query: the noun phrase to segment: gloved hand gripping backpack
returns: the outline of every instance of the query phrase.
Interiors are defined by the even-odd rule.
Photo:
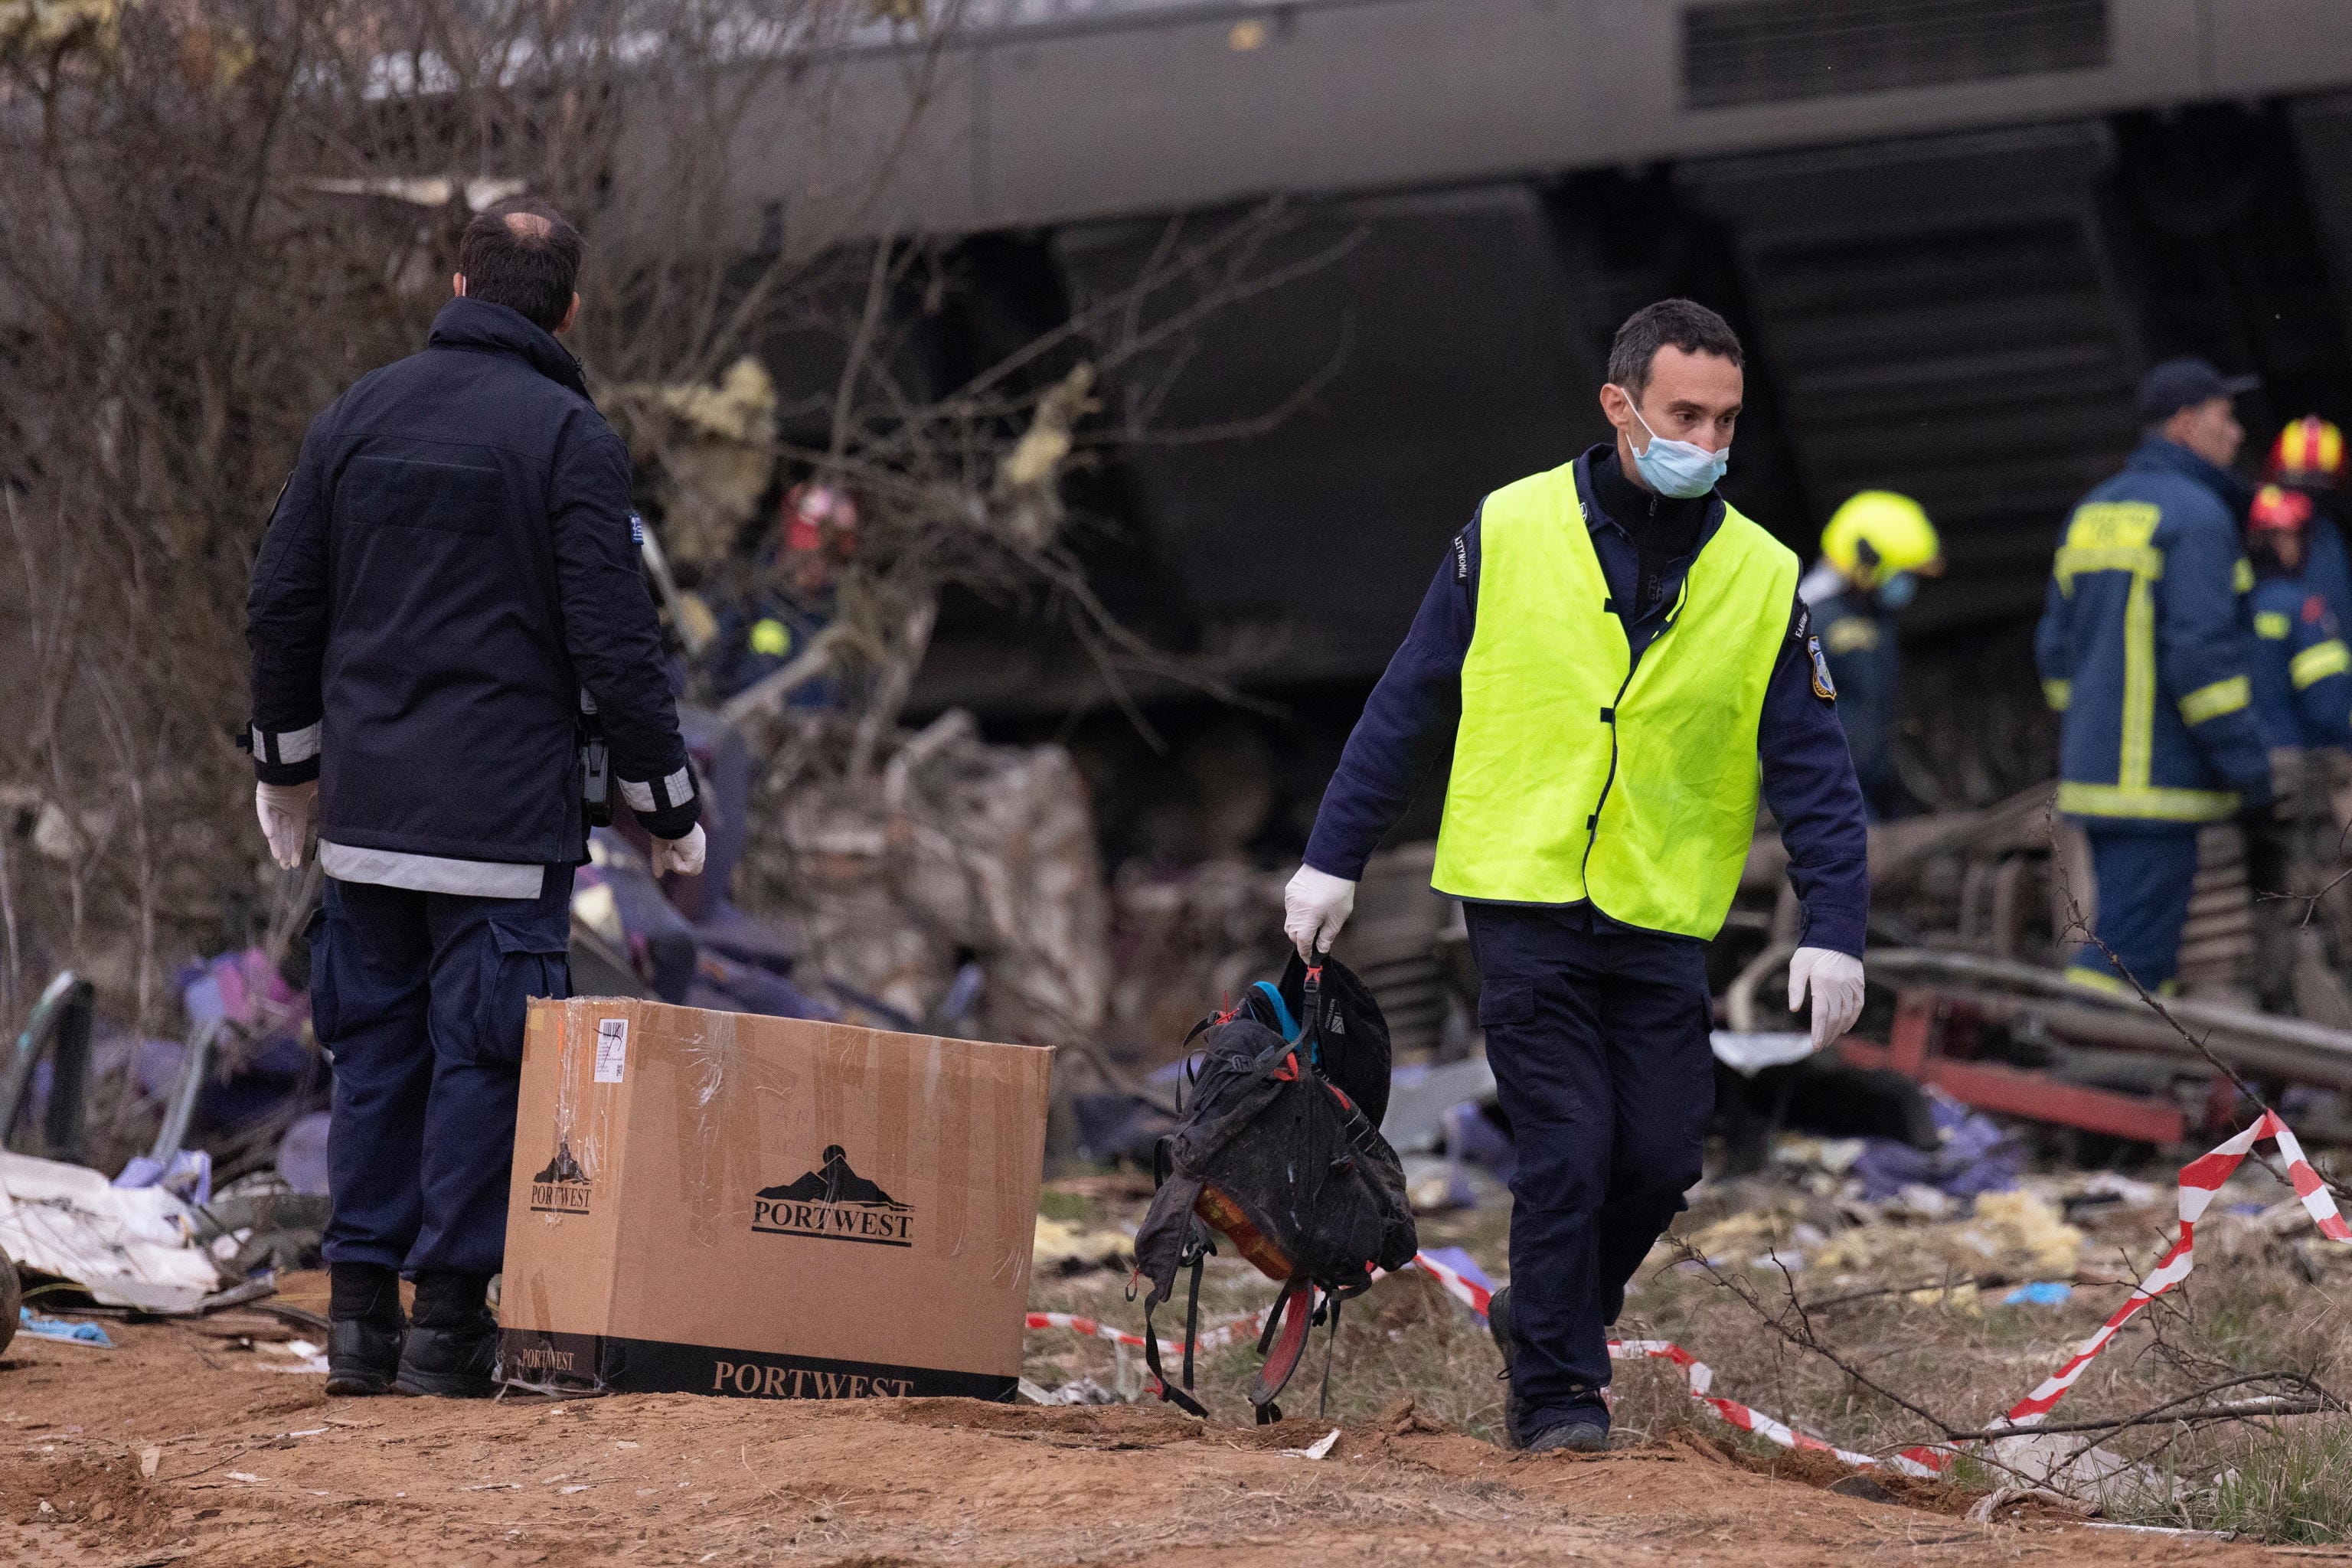
[[[1197,1026],[1186,1042],[1205,1033],[1207,1045],[1179,1125],[1160,1144],[1159,1191],[1136,1238],[1137,1278],[1152,1281],[1145,1304],[1145,1355],[1165,1399],[1197,1415],[1207,1412],[1192,1394],[1200,1284],[1204,1258],[1219,1234],[1284,1289],[1259,1341],[1265,1363],[1249,1395],[1261,1424],[1281,1418],[1276,1401],[1303,1356],[1310,1326],[1328,1321],[1335,1341],[1340,1303],[1368,1288],[1377,1271],[1399,1268],[1412,1259],[1418,1243],[1398,1158],[1377,1129],[1389,1098],[1389,1035],[1375,1001],[1358,978],[1327,956],[1311,967],[1294,958],[1280,984],[1255,985],[1240,1005]],[[1191,1268],[1181,1388],[1170,1383],[1160,1364],[1151,1311],[1172,1296],[1177,1271]]]

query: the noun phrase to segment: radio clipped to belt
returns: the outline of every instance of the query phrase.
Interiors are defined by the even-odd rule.
[[[604,739],[597,705],[584,686],[580,691],[580,764],[584,821],[591,826],[609,826],[614,820],[613,787],[608,744]]]

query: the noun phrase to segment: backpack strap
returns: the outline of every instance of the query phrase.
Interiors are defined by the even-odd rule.
[[[1277,1030],[1287,1041],[1295,1043],[1300,1038],[1303,1027],[1294,1016],[1274,983],[1260,980],[1252,987],[1265,997],[1272,1008],[1276,1023]]]
[[[1314,1318],[1314,1286],[1307,1278],[1295,1276],[1285,1287],[1260,1342],[1267,1357],[1248,1394],[1259,1425],[1267,1425],[1282,1419],[1276,1399],[1296,1371],[1305,1351]]]
[[[1309,1062],[1319,1069],[1323,1067],[1323,1010],[1321,995],[1323,968],[1319,962],[1307,965],[1302,981],[1302,1009],[1305,1018],[1299,1036],[1307,1047]]]
[[[1181,1388],[1168,1380],[1160,1359],[1160,1343],[1152,1320],[1157,1293],[1146,1297],[1144,1308],[1144,1352],[1148,1367],[1159,1387],[1160,1400],[1176,1405],[1189,1415],[1206,1419],[1208,1410],[1192,1394],[1199,1293],[1207,1248],[1193,1251],[1190,1260],[1192,1274],[1186,1318],[1182,1382]]]
[[[1327,1356],[1318,1399],[1318,1419],[1328,1414],[1328,1398],[1332,1366],[1336,1354],[1336,1342],[1343,1298],[1335,1293],[1327,1297],[1329,1323],[1328,1335],[1327,1341]]]

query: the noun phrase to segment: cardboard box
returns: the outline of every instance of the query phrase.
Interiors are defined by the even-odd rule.
[[[502,1375],[534,1385],[783,1399],[952,1394],[1009,1400],[1019,1374],[1047,1106],[1051,1050],[611,999],[532,1002],[525,1040],[500,1314]]]

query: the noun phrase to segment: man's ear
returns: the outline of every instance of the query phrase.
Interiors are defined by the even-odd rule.
[[[453,273],[451,281],[453,297],[463,298],[467,294],[467,278],[461,273]]]
[[[576,321],[582,300],[576,291],[572,294],[570,305],[555,330],[558,334],[567,332]]]
[[[1615,429],[1625,430],[1631,426],[1631,399],[1625,391],[1612,382],[1603,385],[1599,394],[1599,403],[1604,416]]]

